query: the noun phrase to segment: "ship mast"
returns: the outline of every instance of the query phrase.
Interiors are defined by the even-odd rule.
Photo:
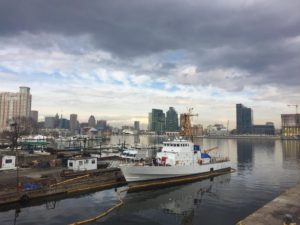
[[[180,125],[181,123],[180,132],[180,136],[182,136],[186,138],[191,140],[193,139],[192,136],[193,136],[192,129],[191,120],[193,116],[198,116],[198,114],[192,114],[193,108],[189,108],[187,113],[184,113],[180,115]]]

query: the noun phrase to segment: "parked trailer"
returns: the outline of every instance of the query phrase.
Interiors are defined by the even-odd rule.
[[[12,156],[4,155],[2,156],[0,156],[0,170],[11,170],[16,169],[16,156]]]
[[[97,169],[97,158],[89,157],[79,157],[75,158],[72,158],[68,160],[68,169],[70,169],[76,171],[93,170]]]

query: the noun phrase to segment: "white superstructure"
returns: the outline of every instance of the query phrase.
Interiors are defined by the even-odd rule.
[[[0,154],[0,170],[7,170],[16,169],[16,156],[7,156],[9,155],[1,156]]]
[[[153,164],[154,165],[128,164],[119,165],[124,175],[127,182],[134,182],[151,180],[184,176],[194,175],[226,169],[230,169],[230,163],[228,158],[217,157],[212,157],[207,153],[200,151],[200,146],[193,143],[189,141],[180,139],[176,139],[172,141],[167,141],[163,143],[162,151],[157,153],[155,160]]]
[[[75,158],[72,158],[68,160],[68,169],[70,169],[76,171],[94,170],[97,169],[97,158],[89,157],[79,157]]]

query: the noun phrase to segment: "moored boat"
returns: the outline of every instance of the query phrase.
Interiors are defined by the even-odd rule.
[[[121,164],[120,167],[126,180],[130,184],[140,182],[145,182],[170,179],[176,179],[192,177],[200,177],[201,175],[216,174],[219,172],[230,171],[230,161],[228,157],[213,157],[209,154],[209,150],[205,151],[201,151],[200,146],[193,143],[193,142],[179,138],[172,141],[164,141],[162,150],[156,154],[156,157],[152,164],[147,165],[142,163],[128,164]]]

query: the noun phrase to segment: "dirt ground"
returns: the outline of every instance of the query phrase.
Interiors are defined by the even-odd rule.
[[[60,172],[65,168],[61,167],[57,167],[55,168],[48,168],[44,169],[40,168],[19,168],[19,182],[22,183],[31,182],[39,180],[44,177],[50,177],[54,179],[61,177],[59,176]],[[17,188],[17,171],[15,170],[8,170],[4,171],[0,171],[0,195],[2,193],[1,192],[5,192],[13,188]]]

